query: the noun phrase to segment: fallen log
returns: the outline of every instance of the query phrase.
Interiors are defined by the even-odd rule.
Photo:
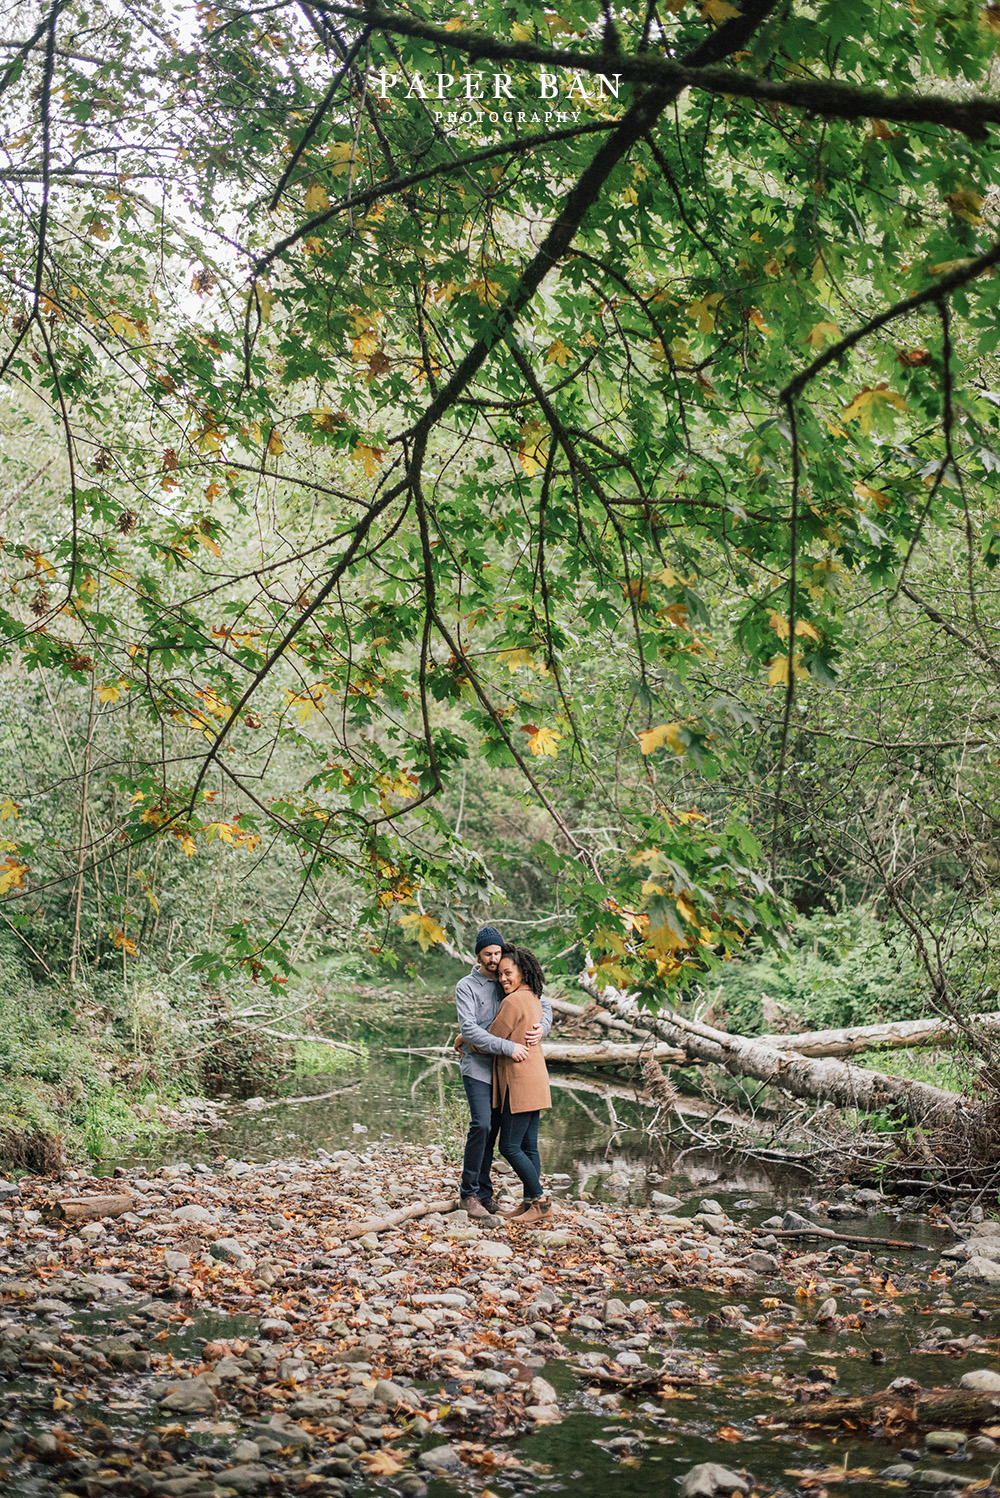
[[[754,1038],[758,1043],[810,1057],[840,1057],[862,1053],[867,1050],[927,1047],[951,1048],[961,1033],[952,1021],[935,1016],[921,1019],[796,1033],[766,1033]],[[636,1024],[612,1018],[608,1010],[573,1004],[569,1001],[550,999],[554,1013],[577,1019],[583,1018],[636,1035],[644,1033]],[[1000,1013],[985,1013],[969,1016],[969,1023],[991,1030],[1000,1030]]]
[[[777,1049],[788,1050],[810,1057],[842,1057],[873,1049],[878,1050],[917,1047],[951,1048],[962,1033],[952,1021],[933,1016],[925,1019],[852,1027],[846,1029],[763,1035],[757,1038]],[[1000,1030],[1000,1013],[970,1015],[967,1023],[992,1031]]]
[[[350,1224],[341,1236],[346,1240],[357,1239],[369,1233],[378,1233],[389,1230],[409,1220],[437,1213],[448,1213],[457,1209],[459,1205],[458,1199],[454,1197],[432,1201],[420,1201],[382,1216],[364,1219],[360,1222]]]
[[[828,1057],[814,1059],[777,1047],[762,1038],[735,1036],[671,1012],[669,1020],[640,1010],[633,996],[606,987],[600,995],[608,1007],[632,1023],[687,1051],[688,1055],[718,1065],[733,1075],[746,1076],[799,1097],[806,1097],[865,1112],[875,1112],[895,1106],[912,1124],[940,1127],[954,1126],[968,1110],[967,1098],[927,1084],[865,1069]],[[580,983],[588,986],[585,974]]]
[[[133,1208],[133,1199],[124,1192],[86,1197],[67,1197],[48,1203],[43,1209],[44,1216],[70,1224],[95,1222],[104,1217],[117,1218]]]
[[[609,1040],[589,1044],[566,1041],[543,1041],[542,1047],[545,1060],[554,1064],[603,1066],[641,1063],[652,1059],[680,1064],[686,1061],[686,1053],[679,1048],[648,1040],[643,1044],[620,1044]],[[391,1054],[416,1054],[429,1057],[452,1055],[454,1048],[450,1046],[427,1046],[427,1047],[393,1048]]]
[[[829,1426],[843,1424],[851,1425],[879,1423],[928,1427],[966,1428],[996,1421],[1000,1412],[1000,1392],[932,1388],[895,1390],[889,1389],[862,1396],[840,1396],[803,1404],[797,1408],[783,1410],[777,1418],[782,1423]]]
[[[773,1236],[780,1239],[805,1238],[818,1237],[849,1244],[869,1246],[874,1245],[913,1250],[928,1250],[928,1245],[909,1241],[880,1237],[870,1237],[858,1234],[843,1233],[819,1227],[782,1230],[771,1230]]]

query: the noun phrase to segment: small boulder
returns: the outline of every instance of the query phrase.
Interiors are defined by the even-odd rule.
[[[433,1472],[447,1472],[459,1470],[462,1465],[462,1459],[458,1451],[450,1445],[440,1445],[420,1454],[417,1458],[417,1464],[425,1470]]]
[[[161,1409],[177,1413],[207,1413],[215,1410],[217,1403],[215,1394],[200,1376],[172,1384],[169,1391],[160,1401]]]
[[[991,1285],[1000,1284],[1000,1263],[978,1255],[971,1258],[957,1270],[951,1283],[967,1283]]]
[[[1000,1373],[992,1369],[976,1369],[964,1373],[959,1380],[959,1387],[982,1391],[1000,1391]]]
[[[535,1405],[558,1405],[558,1396],[556,1390],[549,1382],[540,1376],[532,1377],[529,1389],[531,1403]]]
[[[943,1452],[955,1452],[965,1445],[966,1437],[964,1432],[944,1430],[929,1431],[925,1436],[924,1441],[925,1446],[928,1451]]]
[[[184,1222],[200,1223],[217,1222],[218,1218],[216,1213],[198,1204],[192,1203],[183,1205],[172,1210],[171,1217],[176,1220]]]
[[[751,1485],[746,1476],[719,1463],[707,1462],[696,1465],[677,1481],[681,1498],[714,1498],[715,1494],[749,1493]]]

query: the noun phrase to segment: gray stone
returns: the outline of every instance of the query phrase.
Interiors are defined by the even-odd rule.
[[[699,1202],[698,1208],[698,1212],[702,1214],[717,1215],[724,1215],[724,1210],[720,1203],[714,1199],[704,1199]]]
[[[495,1392],[510,1386],[511,1380],[509,1376],[495,1369],[485,1369],[474,1374],[474,1381],[477,1386],[489,1392]]]
[[[291,1447],[309,1449],[314,1445],[314,1438],[306,1431],[294,1423],[285,1415],[273,1416],[271,1421],[254,1429],[253,1437],[260,1445],[260,1436],[275,1442],[281,1448]]]
[[[459,1292],[452,1292],[442,1293],[415,1293],[410,1298],[413,1304],[419,1306],[438,1306],[446,1308],[461,1309],[471,1304],[471,1297]]]
[[[525,1406],[524,1413],[531,1419],[539,1424],[554,1423],[561,1420],[563,1416],[558,1406],[549,1404]]]
[[[166,1250],[163,1261],[165,1266],[170,1272],[175,1273],[190,1269],[191,1265],[191,1257],[186,1253],[170,1250]]]
[[[161,1409],[178,1413],[202,1413],[212,1411],[216,1408],[217,1402],[215,1394],[200,1376],[171,1385],[171,1392],[167,1393],[160,1402]]]
[[[913,1472],[909,1479],[909,1486],[927,1491],[935,1491],[951,1489],[960,1489],[966,1485],[968,1477],[956,1471],[944,1471],[939,1469],[925,1468]]]
[[[784,1217],[780,1215],[774,1215],[762,1221],[762,1227],[774,1230],[782,1229],[784,1224]]]
[[[531,1381],[529,1388],[531,1403],[535,1405],[556,1405],[558,1401],[558,1396],[556,1391],[550,1383],[540,1376],[535,1376]]]
[[[777,1272],[779,1265],[777,1258],[770,1254],[759,1251],[754,1251],[741,1260],[742,1267],[761,1274],[773,1274]]]
[[[837,1300],[833,1297],[829,1297],[822,1302],[815,1315],[814,1320],[817,1324],[833,1319],[837,1314]]]
[[[682,1200],[674,1196],[653,1190],[650,1194],[650,1202],[652,1206],[664,1211],[672,1211],[682,1204]]]
[[[1000,1373],[992,1369],[976,1369],[964,1373],[959,1380],[959,1387],[969,1389],[984,1391],[1000,1391]]]
[[[0,1201],[5,1201],[21,1194],[19,1184],[5,1179],[0,1179]]]
[[[244,1463],[256,1461],[259,1457],[260,1451],[257,1443],[244,1438],[236,1444],[231,1455],[239,1462]]]
[[[397,1408],[401,1404],[409,1406],[419,1405],[419,1396],[411,1389],[400,1385],[389,1379],[378,1379],[373,1390],[375,1402],[385,1405],[391,1409]]]
[[[811,1229],[816,1225],[800,1214],[792,1210],[787,1210],[781,1218],[781,1228],[786,1231],[796,1229]],[[773,1222],[769,1219],[764,1226],[774,1226]]]
[[[677,1481],[682,1498],[713,1498],[716,1493],[730,1494],[734,1492],[746,1493],[750,1492],[750,1483],[745,1476],[719,1463],[709,1462],[696,1465]]]
[[[605,1303],[604,1310],[604,1317],[605,1321],[613,1319],[627,1319],[629,1314],[627,1306],[619,1299],[611,1298]]]
[[[992,1285],[1000,1283],[1000,1263],[981,1256],[974,1256],[958,1269],[953,1277],[952,1282]]]
[[[980,1455],[992,1454],[998,1447],[997,1441],[987,1436],[981,1434],[968,1439],[965,1450],[971,1454]]]
[[[271,1476],[270,1469],[255,1462],[249,1462],[229,1469],[220,1474],[224,1485],[235,1489],[239,1492],[255,1492],[267,1485]],[[240,1445],[250,1445],[254,1443],[244,1442]]]
[[[912,1463],[901,1462],[889,1466],[881,1470],[878,1475],[885,1480],[894,1481],[903,1481],[909,1479],[915,1469]]]
[[[604,1330],[602,1322],[591,1316],[587,1315],[583,1315],[576,1318],[571,1324],[571,1331],[594,1332],[599,1332]]]
[[[255,1267],[255,1262],[251,1256],[247,1254],[240,1243],[235,1238],[220,1238],[210,1244],[209,1249],[210,1255],[220,1261],[232,1264],[241,1270],[248,1271]]]
[[[1000,1236],[1000,1220],[991,1218],[977,1221],[969,1215],[974,1224],[970,1236],[975,1238]]]
[[[966,1437],[964,1432],[944,1430],[929,1431],[925,1436],[924,1441],[925,1446],[928,1451],[943,1452],[955,1452],[965,1445]]]
[[[442,1445],[420,1454],[417,1458],[417,1465],[431,1472],[446,1472],[459,1470],[462,1466],[462,1459],[458,1451],[450,1445]]]
[[[340,1405],[338,1399],[306,1393],[300,1395],[289,1407],[288,1413],[296,1419],[307,1418],[320,1418],[336,1414],[339,1410]]]
[[[191,1203],[173,1209],[170,1216],[175,1220],[198,1223],[218,1222],[218,1214],[200,1205]]]

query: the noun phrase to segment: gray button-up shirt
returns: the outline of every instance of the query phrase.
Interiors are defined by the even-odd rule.
[[[484,1054],[471,1053],[465,1048],[461,1053],[460,1067],[463,1076],[486,1082],[492,1081],[492,1057],[497,1054],[512,1055],[515,1048],[514,1042],[493,1036],[488,1028],[496,1016],[504,994],[498,982],[484,973],[477,964],[456,986],[456,1000],[459,1028],[464,1039]],[[548,1035],[552,1022],[552,1009],[547,999],[541,998],[543,1034]]]

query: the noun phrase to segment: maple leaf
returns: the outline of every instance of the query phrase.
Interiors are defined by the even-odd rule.
[[[106,684],[99,688],[97,694],[99,701],[103,703],[114,703],[118,701],[122,695],[123,690],[125,683],[122,677],[116,683]]]
[[[958,189],[953,193],[946,195],[944,201],[952,212],[961,219],[973,225],[982,225],[984,220],[980,212],[984,203],[984,199],[982,195],[970,189]]]
[[[367,1467],[372,1476],[392,1476],[398,1473],[406,1460],[404,1454],[395,1452],[388,1448],[382,1448],[371,1452],[363,1453],[361,1459]]]
[[[401,916],[400,921],[410,938],[418,941],[422,951],[427,952],[433,945],[448,942],[447,933],[432,915],[410,911]]]
[[[526,474],[530,477],[547,461],[549,447],[544,435],[544,429],[541,423],[533,419],[524,423],[520,429],[521,440],[518,446],[518,459]]]
[[[6,795],[0,805],[0,822],[5,821],[12,817],[18,818],[20,815],[20,808],[9,795]]]
[[[373,477],[377,469],[377,465],[383,460],[385,454],[384,450],[365,444],[358,443],[352,450],[350,455],[353,460],[361,463],[364,469],[365,476],[369,478]]]
[[[789,659],[787,653],[776,657],[769,663],[770,667],[768,679],[768,685],[787,685],[789,677],[788,669]],[[808,678],[808,671],[800,665],[801,655],[796,653],[794,657],[794,673],[796,678]]]
[[[112,939],[115,947],[131,955],[137,955],[137,946],[135,940],[127,937],[125,933],[119,928],[115,927],[112,933]]]
[[[691,303],[686,310],[686,316],[696,323],[697,331],[701,333],[708,333],[714,330],[716,319],[716,309],[723,298],[721,293],[711,293],[701,299]],[[728,12],[729,6],[724,7]]]
[[[541,726],[528,740],[528,747],[533,755],[540,756],[556,757],[558,753],[558,745],[563,735],[554,730]]]
[[[821,321],[813,326],[805,341],[809,346],[818,351],[841,337],[841,330],[836,323],[829,321]]]
[[[667,743],[677,754],[682,755],[686,746],[680,736],[680,726],[677,722],[661,724],[648,730],[640,732],[638,736],[640,751],[643,755],[648,755]]]
[[[702,20],[712,20],[720,24],[725,21],[739,16],[741,12],[725,0],[703,0],[701,7]]]
[[[788,640],[790,629],[789,620],[776,612],[772,612],[769,616],[769,623],[781,640]],[[796,637],[803,636],[819,642],[820,637],[816,629],[808,620],[797,620],[795,628]]]
[[[5,895],[11,888],[24,888],[24,876],[28,871],[28,867],[19,863],[15,856],[9,856],[0,867],[0,895]]]
[[[304,205],[307,212],[314,212],[329,207],[330,201],[326,190],[320,183],[312,183],[305,192]]]
[[[556,363],[560,368],[564,367],[571,354],[571,350],[561,339],[557,338],[550,345],[546,354],[546,364]]]
[[[885,410],[887,406],[905,414],[909,408],[903,396],[882,383],[873,388],[864,387],[841,413],[842,420],[847,421],[855,418],[859,419],[863,435],[869,435],[873,424]]]
[[[327,160],[331,162],[330,174],[333,178],[349,170],[354,153],[354,148],[351,142],[333,143],[327,149],[325,153]]]

